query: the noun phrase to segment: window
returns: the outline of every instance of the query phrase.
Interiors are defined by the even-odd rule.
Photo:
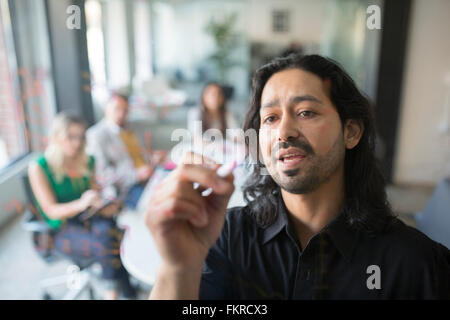
[[[89,65],[90,69],[91,91],[93,100],[95,116],[96,120],[102,118],[102,106],[107,102],[108,96],[106,73],[106,64],[105,55],[103,26],[102,26],[104,15],[101,2],[98,0],[89,0],[85,2],[86,23],[87,33],[86,31]]]
[[[7,1],[1,1],[0,30],[0,168],[4,167],[12,160],[22,155],[28,151],[28,145],[24,120],[22,104],[19,98],[20,97],[18,85],[18,80],[19,72],[17,67],[15,51],[12,39],[12,30]]]
[[[19,157],[31,151],[43,151],[46,145],[47,131],[55,111],[55,104],[53,82],[51,74],[50,54],[44,0],[34,0],[14,1],[0,0],[0,138],[0,169],[12,162]]]
[[[289,31],[289,25],[290,21],[289,16],[289,11],[287,10],[274,10],[272,13],[272,28],[273,32],[278,33],[290,32]]]

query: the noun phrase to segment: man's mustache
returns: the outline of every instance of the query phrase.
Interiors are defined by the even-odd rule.
[[[275,145],[272,149],[271,153],[272,157],[273,160],[277,161],[276,155],[278,154],[279,150],[283,149],[287,149],[291,147],[299,149],[303,151],[304,153],[314,155],[314,151],[311,146],[310,144],[305,141],[301,140],[294,140],[292,141],[280,142]]]

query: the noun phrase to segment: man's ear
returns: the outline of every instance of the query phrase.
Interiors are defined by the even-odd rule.
[[[364,131],[364,125],[361,120],[351,119],[347,119],[344,125],[344,139],[345,145],[347,149],[353,149],[359,142],[361,138]]]

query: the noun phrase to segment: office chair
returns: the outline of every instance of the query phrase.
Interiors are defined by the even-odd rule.
[[[47,263],[52,263],[61,260],[69,260],[72,264],[71,268],[76,275],[71,274],[67,274],[55,277],[44,279],[40,281],[40,287],[42,291],[42,299],[47,300],[53,299],[49,291],[50,288],[63,285],[67,285],[68,291],[62,299],[65,300],[72,300],[76,299],[86,290],[88,290],[89,298],[95,300],[95,296],[92,284],[92,276],[97,276],[95,269],[96,266],[94,258],[80,258],[62,254],[53,249],[53,237],[55,232],[44,220],[35,206],[35,201],[27,173],[21,177],[27,201],[27,207],[22,222],[22,227],[27,231],[31,232],[33,247],[40,257]]]

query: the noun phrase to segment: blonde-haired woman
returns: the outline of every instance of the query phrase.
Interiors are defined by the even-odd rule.
[[[129,282],[128,274],[122,265],[119,254],[119,247],[123,233],[117,226],[113,217],[118,210],[118,205],[113,204],[101,210],[99,214],[84,222],[78,218],[79,214],[89,209],[99,208],[103,202],[95,183],[94,158],[85,153],[85,138],[86,124],[81,118],[67,114],[61,113],[54,120],[50,135],[49,144],[42,156],[30,164],[28,171],[31,186],[35,197],[38,210],[44,219],[55,232],[53,240],[54,249],[64,254],[79,257],[95,257],[102,267],[103,271],[103,277],[108,287],[105,293],[105,299],[116,299],[121,288],[125,297],[135,297],[135,291]]]

